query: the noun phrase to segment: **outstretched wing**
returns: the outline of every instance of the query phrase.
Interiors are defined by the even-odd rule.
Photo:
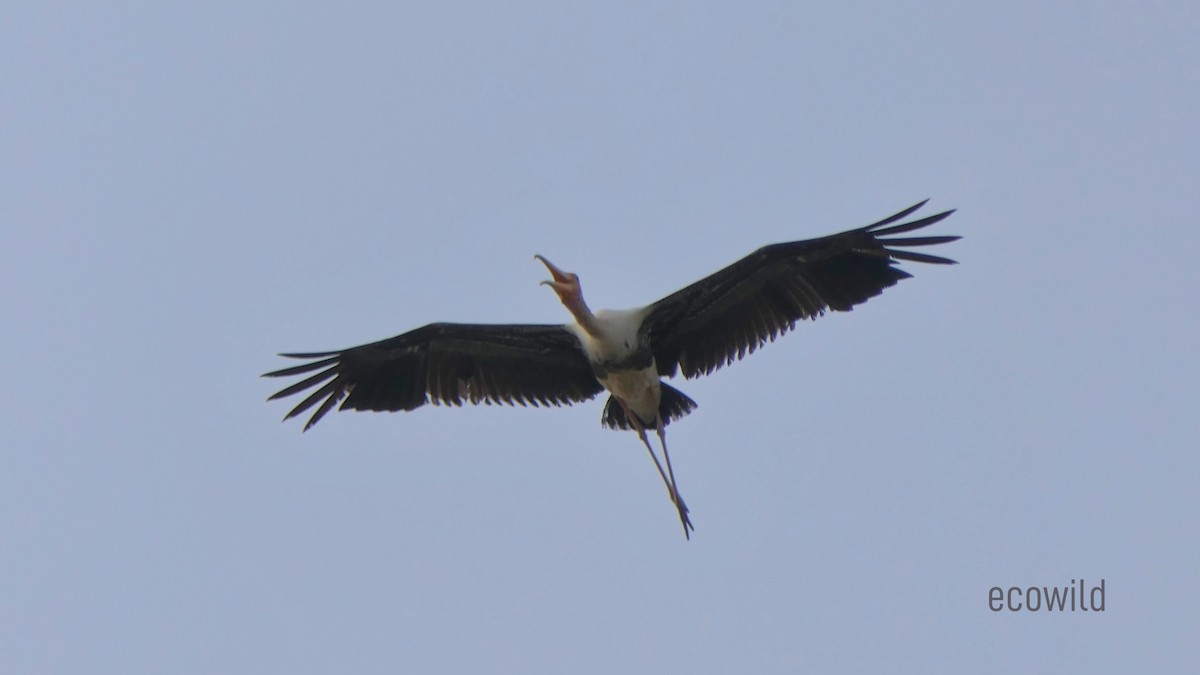
[[[955,241],[958,236],[939,236],[884,238],[923,228],[947,218],[954,210],[887,227],[918,210],[928,199],[872,225],[821,238],[766,246],[733,264],[653,304],[643,324],[652,345],[659,372],[665,376],[681,371],[688,379],[711,372],[738,359],[793,328],[797,320],[822,316],[826,310],[847,311],[911,275],[896,266],[898,260],[953,265],[953,260],[907,249]]]
[[[492,325],[436,323],[381,341],[334,352],[281,354],[286,357],[313,360],[308,363],[266,373],[265,377],[283,377],[318,372],[271,395],[272,400],[315,389],[286,415],[285,421],[319,405],[303,429],[308,430],[341,400],[340,409],[383,411],[412,410],[430,402],[453,405],[481,402],[532,405],[561,405],[590,399],[602,390],[578,344],[577,338],[560,325]]]

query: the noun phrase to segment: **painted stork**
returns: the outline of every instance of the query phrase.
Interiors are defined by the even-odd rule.
[[[631,310],[593,312],[584,301],[578,276],[559,268],[540,255],[535,255],[553,277],[540,283],[551,287],[575,320],[567,325],[434,323],[392,338],[339,351],[280,354],[310,362],[264,374],[271,378],[315,373],[273,394],[270,401],[316,388],[285,415],[285,421],[317,407],[303,428],[307,431],[340,402],[340,409],[383,411],[413,410],[427,403],[461,406],[464,402],[545,405],[567,405],[592,399],[606,389],[610,394],[600,419],[604,427],[635,431],[652,458],[676,508],[687,539],[693,527],[677,484],[665,440],[665,426],[691,412],[697,403],[660,379],[680,373],[689,380],[736,361],[791,329],[802,319],[816,319],[828,310],[847,311],[911,275],[897,267],[897,261],[954,264],[951,259],[906,249],[953,242],[958,236],[893,237],[940,222],[954,210],[894,225],[922,207],[928,199],[876,223],[830,236],[766,246],[727,267],[652,304]],[[663,454],[662,463],[647,438],[647,429],[656,431]]]

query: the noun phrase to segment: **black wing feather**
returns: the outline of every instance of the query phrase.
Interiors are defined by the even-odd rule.
[[[899,260],[939,264],[954,264],[949,258],[903,249],[949,243],[958,236],[936,236],[881,238],[925,228],[948,217],[954,210],[887,227],[920,209],[927,200],[870,225],[821,238],[766,246],[729,266],[653,304],[643,325],[653,349],[659,372],[666,377],[680,371],[689,378],[709,373],[742,357],[793,328],[797,320],[821,317],[827,310],[848,311],[910,275],[895,265]]]
[[[284,419],[294,418],[320,403],[304,428],[310,428],[340,402],[340,409],[390,411],[415,409],[429,402],[444,404],[487,403],[562,405],[590,399],[602,390],[575,336],[559,325],[494,325],[437,323],[385,340],[340,351],[312,353],[289,353],[282,356],[316,361],[266,373],[267,378],[316,373],[275,393],[270,399],[282,398],[316,387],[314,391],[291,410]]]

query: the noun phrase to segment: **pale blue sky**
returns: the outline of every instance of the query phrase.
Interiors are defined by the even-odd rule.
[[[0,310],[5,318],[0,469],[0,672],[11,673],[1167,672],[1197,662],[1198,472],[1197,186],[1200,182],[1200,12],[1194,2],[994,3],[296,3],[8,2],[0,20]],[[629,307],[654,300],[766,243],[818,236],[874,221],[922,199],[960,211],[935,231],[966,237],[938,251],[960,260],[958,267],[905,266],[916,276],[852,313],[822,318],[709,379],[673,382],[701,407],[671,429],[673,461],[697,531],[687,543],[657,475],[633,435],[600,429],[601,400],[567,409],[428,408],[409,414],[337,413],[303,436],[258,374],[285,365],[274,353],[351,347],[435,321],[566,322],[534,252],[580,274],[592,307]],[[1107,580],[1104,614],[991,613],[986,600],[992,585],[1059,585]]]

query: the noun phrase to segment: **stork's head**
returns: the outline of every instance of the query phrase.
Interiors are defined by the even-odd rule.
[[[563,271],[541,256],[534,256],[545,265],[552,275],[552,280],[545,280],[540,284],[549,286],[555,291],[562,303],[574,317],[577,324],[583,328],[587,333],[595,337],[600,337],[602,333],[595,317],[587,306],[583,299],[578,276],[573,273]]]
[[[559,297],[562,303],[574,312],[574,308],[582,305],[582,294],[578,276],[573,273],[563,271],[541,255],[533,256],[546,266],[552,276],[552,280],[545,280],[540,283],[551,287]]]

